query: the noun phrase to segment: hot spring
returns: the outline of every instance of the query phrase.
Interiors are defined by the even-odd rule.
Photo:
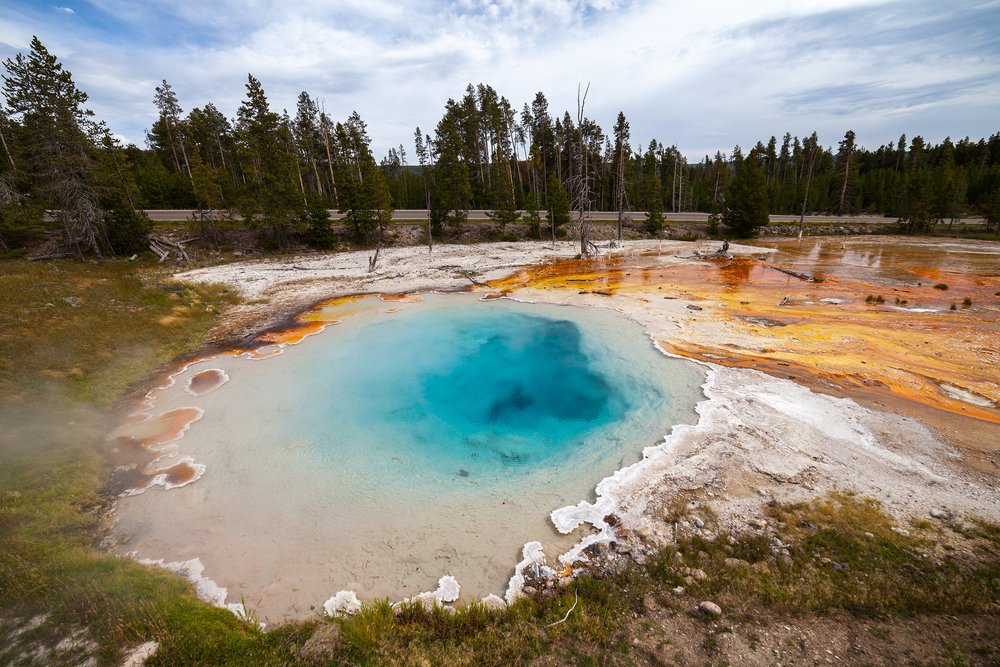
[[[456,576],[466,600],[503,592],[525,542],[539,540],[552,557],[566,550],[583,535],[559,535],[548,520],[550,511],[593,497],[595,484],[616,470],[640,460],[643,447],[659,444],[676,423],[694,423],[704,375],[696,364],[662,355],[638,325],[609,310],[527,304],[506,300],[480,301],[471,295],[429,295],[419,302],[385,302],[374,296],[318,310],[311,319],[335,323],[294,346],[265,348],[254,354],[226,354],[198,361],[174,376],[171,385],[150,392],[146,422],[136,417],[111,436],[120,457],[130,448],[149,450],[148,468],[118,505],[120,552],[170,562],[200,559],[206,577],[227,588],[230,603],[241,599],[271,621],[307,615],[337,590],[354,590],[362,599],[399,598],[434,589],[441,575]]]

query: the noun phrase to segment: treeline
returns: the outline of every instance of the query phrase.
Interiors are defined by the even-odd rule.
[[[146,147],[121,146],[85,106],[87,96],[36,37],[29,52],[4,61],[4,106],[0,112],[0,248],[26,245],[41,231],[57,224],[74,253],[129,253],[144,247],[150,226],[141,208],[178,208],[199,210],[203,236],[219,241],[218,212],[234,212],[279,247],[297,239],[324,248],[334,241],[327,209],[342,210],[357,239],[379,239],[395,208],[430,208],[429,237],[460,231],[468,209],[487,209],[501,228],[523,217],[538,235],[544,222],[555,233],[570,221],[570,210],[618,210],[623,218],[635,211],[652,234],[662,226],[665,212],[702,211],[713,213],[737,235],[750,235],[773,213],[875,213],[899,218],[910,232],[926,231],[938,223],[981,214],[1000,229],[1000,135],[932,144],[904,135],[873,150],[857,145],[851,130],[832,148],[823,147],[816,132],[802,139],[789,133],[743,150],[739,146],[690,164],[677,148],[653,140],[644,148],[634,146],[626,114],[620,112],[609,134],[585,115],[582,102],[574,115],[553,113],[543,92],[518,109],[489,85],[468,86],[461,98],[448,100],[432,133],[415,128],[412,160],[401,144],[376,163],[365,122],[356,112],[336,121],[306,91],[300,94],[293,114],[272,110],[260,82],[251,75],[235,119],[229,119],[211,103],[185,112],[178,97],[166,80],[152,92],[158,118],[147,132]]]

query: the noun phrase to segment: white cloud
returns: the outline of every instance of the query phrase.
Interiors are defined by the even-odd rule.
[[[400,0],[299,1],[292,7],[262,0],[175,0],[171,1],[89,0],[93,6],[127,27],[110,32],[46,25],[42,18],[0,11],[0,42],[24,49],[23,35],[36,32],[90,94],[92,107],[115,130],[138,142],[153,119],[152,88],[164,77],[172,83],[186,109],[212,101],[229,116],[236,112],[248,71],[261,79],[275,109],[292,108],[301,89],[323,100],[329,113],[342,118],[356,108],[367,121],[378,151],[402,143],[409,148],[415,125],[431,133],[449,97],[459,97],[468,83],[489,82],[518,109],[540,89],[548,96],[552,114],[575,108],[577,83],[592,83],[587,112],[608,131],[619,109],[629,117],[634,143],[644,145],[654,136],[667,145],[675,143],[693,157],[785,133],[805,135],[816,129],[825,144],[834,144],[848,127],[856,130],[861,143],[876,144],[904,132],[938,140],[946,134],[979,136],[996,131],[988,109],[1000,107],[1000,82],[989,76],[1000,64],[997,39],[977,30],[977,24],[996,25],[1000,8],[959,1],[943,7],[932,0],[902,3],[879,0],[725,0],[700,4],[646,0]],[[951,85],[966,80],[979,82],[974,86]]]
[[[63,6],[57,6],[56,9],[61,12],[71,15],[75,15],[76,13],[72,8]]]

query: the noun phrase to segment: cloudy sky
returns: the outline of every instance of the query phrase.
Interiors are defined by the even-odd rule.
[[[685,0],[297,0],[291,3],[246,0],[6,0],[0,4],[0,58],[25,50],[34,34],[73,72],[77,85],[90,94],[90,107],[118,134],[142,146],[145,129],[154,121],[153,88],[164,78],[173,86],[185,111],[211,101],[231,117],[242,100],[247,72],[261,80],[274,108],[292,108],[302,89],[323,101],[329,114],[340,119],[356,109],[368,123],[377,155],[402,142],[411,156],[414,126],[431,133],[448,97],[460,97],[467,83],[490,83],[518,109],[543,90],[554,113],[575,108],[578,82],[591,83],[586,112],[609,132],[619,109],[630,119],[633,144],[645,144],[654,137],[694,158],[788,132],[802,136],[818,130],[822,144],[833,145],[851,128],[862,144],[873,147],[906,133],[937,141],[947,136],[979,138],[1000,131],[1000,0],[969,2],[954,0],[721,0],[696,3]]]

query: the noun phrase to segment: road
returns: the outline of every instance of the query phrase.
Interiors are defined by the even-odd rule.
[[[825,223],[846,225],[851,224],[893,223],[897,219],[880,216],[852,216],[808,215],[806,221],[812,223]],[[145,210],[151,220],[159,222],[184,221],[192,219],[193,210]],[[665,212],[664,217],[671,222],[681,222],[702,223],[707,222],[708,214],[696,212],[681,212],[675,213]],[[428,211],[424,209],[401,209],[394,211],[393,221],[427,221]],[[617,211],[593,211],[589,213],[591,221],[608,222],[617,220]],[[784,224],[797,223],[800,217],[796,215],[770,215],[770,222],[776,224]],[[489,220],[486,210],[469,210],[468,219],[474,221]],[[642,212],[632,212],[633,220],[643,220],[646,214]],[[335,211],[329,211],[333,220],[342,219],[345,215]]]

